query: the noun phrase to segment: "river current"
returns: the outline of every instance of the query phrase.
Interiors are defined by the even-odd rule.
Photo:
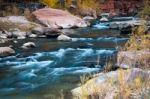
[[[0,99],[59,99],[60,96],[64,95],[65,99],[71,99],[71,95],[70,90],[78,86],[80,82],[80,76],[92,73],[96,73],[102,71],[106,63],[110,61],[115,65],[116,61],[116,55],[119,48],[123,46],[128,39],[127,35],[121,35],[119,31],[115,30],[102,30],[94,28],[80,28],[78,29],[67,29],[61,30],[69,36],[72,37],[72,41],[62,42],[64,41],[57,41],[56,39],[40,38],[36,39],[32,38],[24,40],[17,40],[18,44],[14,44],[14,42],[9,42],[5,44],[5,45],[13,45],[13,47],[16,51],[16,55],[0,58]],[[35,42],[37,48],[25,50],[21,48],[21,45],[28,41]]]

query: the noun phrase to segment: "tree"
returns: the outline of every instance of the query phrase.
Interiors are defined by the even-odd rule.
[[[58,5],[59,1],[60,0],[40,0],[41,4],[42,2],[43,4],[49,6],[47,7],[51,7],[55,8],[59,7],[59,3]]]
[[[139,14],[141,17],[145,19],[149,19],[150,17],[150,8],[149,4],[150,6],[150,1],[148,0],[144,0],[144,5],[143,9]]]

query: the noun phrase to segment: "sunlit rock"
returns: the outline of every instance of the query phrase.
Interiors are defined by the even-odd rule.
[[[137,87],[142,88],[140,87],[144,87],[142,91],[143,91],[144,94],[148,94],[149,87],[146,88],[146,85],[144,88],[145,83],[147,83],[147,81],[150,81],[150,71],[140,69],[136,68],[132,68],[134,69],[125,70],[121,70],[113,71],[106,73],[102,73],[95,75],[95,77],[90,80],[89,80],[84,84],[79,87],[74,89],[71,91],[75,99],[83,99],[83,97],[88,97],[84,99],[89,99],[91,97],[98,97],[95,99],[114,99],[120,92],[120,88],[124,88],[121,90],[130,90],[130,93],[135,95],[133,97],[131,94],[132,99],[140,99],[142,96],[142,94],[139,94],[138,91],[134,91],[133,89],[137,90]],[[127,86],[129,87],[124,87]],[[132,89],[129,89],[130,88]]]
[[[122,51],[118,53],[117,60],[117,65],[122,68],[130,68],[134,67],[145,68],[150,67],[150,51],[148,50],[142,50],[138,51]]]
[[[22,46],[23,49],[35,48],[36,47],[35,43],[31,42],[26,42],[28,43],[24,43]]]
[[[58,36],[57,40],[62,41],[71,41],[73,39],[71,38],[70,37],[63,34],[59,36]]]
[[[6,17],[0,17],[0,29],[3,30],[10,31],[12,29],[16,29],[16,28],[22,31],[30,31],[35,27],[41,26],[40,25],[29,21],[23,16],[8,16]]]
[[[108,18],[104,17],[103,17],[99,20],[102,22],[108,22],[109,21]]]
[[[15,54],[15,52],[12,48],[8,47],[0,47],[0,56],[7,56]]]
[[[44,9],[40,9],[32,13],[33,16],[35,20],[44,25],[51,28],[66,28],[81,27],[87,27],[87,25],[85,21],[78,17],[73,15],[66,11],[56,9],[48,8],[42,8]]]

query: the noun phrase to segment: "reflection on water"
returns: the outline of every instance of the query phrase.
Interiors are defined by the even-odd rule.
[[[127,37],[122,36],[116,31],[105,30],[100,30],[85,28],[87,29],[67,30],[62,30],[74,39],[69,42],[64,42],[53,39],[41,39],[43,38],[35,39],[28,39],[28,41],[36,42],[37,48],[29,50],[24,50],[19,47],[26,41],[24,40],[19,40],[17,45],[12,43],[14,42],[9,42],[4,45],[13,45],[17,53],[15,56],[11,56],[3,58],[0,58],[0,97],[8,99],[22,99],[30,98],[35,99],[57,99],[61,94],[61,88],[63,91],[64,96],[65,94],[65,99],[71,99],[70,89],[77,87],[80,80],[80,76],[89,73],[93,73],[98,72],[102,70],[104,65],[110,60],[115,64],[117,51],[118,46],[122,46],[127,41]]]

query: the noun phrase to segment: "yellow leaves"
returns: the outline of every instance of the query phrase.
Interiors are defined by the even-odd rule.
[[[147,3],[144,7],[143,12],[144,15],[150,15],[150,7]]]
[[[144,34],[146,30],[146,26],[144,25],[142,26],[140,26],[133,29],[133,32],[130,38],[126,44],[125,45],[125,49],[128,50],[133,51],[145,49],[149,49],[150,47],[150,35],[148,34]]]
[[[80,4],[79,3],[79,8],[85,10],[93,10],[91,9],[95,10],[98,9],[99,5],[99,3],[96,3],[96,0],[82,0]]]
[[[54,8],[58,7],[58,0],[41,0],[41,4],[42,2],[43,4],[48,6],[49,7],[53,7]]]

